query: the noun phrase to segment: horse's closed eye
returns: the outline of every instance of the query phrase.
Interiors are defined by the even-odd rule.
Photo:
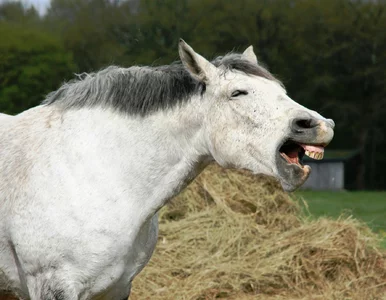
[[[248,92],[244,90],[234,90],[236,91],[232,92],[231,97],[234,98],[232,97],[237,97],[241,95],[248,95]]]

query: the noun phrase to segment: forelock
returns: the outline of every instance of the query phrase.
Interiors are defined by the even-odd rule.
[[[274,81],[278,83],[282,86],[284,85],[263,66],[261,64],[257,64],[253,63],[246,59],[242,57],[242,54],[234,53],[230,53],[224,56],[219,56],[211,62],[217,67],[223,67],[227,71],[238,71],[249,75],[261,77],[266,79]]]

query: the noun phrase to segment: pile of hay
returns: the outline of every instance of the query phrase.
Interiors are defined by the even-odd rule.
[[[304,215],[297,204],[272,181],[263,177],[256,178],[245,172],[223,170],[216,166],[210,166],[188,188],[161,211],[159,242],[150,263],[134,281],[130,300],[157,299],[193,299],[198,300],[223,298],[234,299],[386,299],[386,253],[377,249],[378,239],[364,224],[350,218],[338,220],[321,219],[311,220]]]

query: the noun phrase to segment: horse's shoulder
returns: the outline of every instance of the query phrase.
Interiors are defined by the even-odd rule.
[[[43,107],[36,107],[15,116],[5,116],[3,122],[0,115],[0,167],[2,170],[0,177],[5,182],[14,183],[20,185],[29,177],[29,171],[37,160],[39,155],[40,147],[44,146],[44,141],[50,139],[47,134],[52,126],[52,122],[57,119],[56,115],[50,108],[49,110]]]

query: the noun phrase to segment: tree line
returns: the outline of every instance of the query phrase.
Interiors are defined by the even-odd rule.
[[[204,56],[212,58],[227,51],[243,51],[248,45],[253,45],[260,61],[268,66],[271,72],[284,82],[289,95],[298,102],[334,119],[336,123],[336,135],[330,148],[343,149],[358,149],[360,154],[356,162],[358,166],[355,182],[357,188],[386,189],[386,156],[382,151],[386,146],[385,132],[386,126],[386,1],[334,0],[241,0],[235,1],[211,0],[53,0],[45,16],[40,16],[33,7],[26,7],[20,2],[6,2],[0,5],[0,112],[15,114],[40,103],[48,92],[56,89],[65,81],[74,77],[74,73],[91,72],[112,64],[124,66],[168,64],[178,59],[177,49],[178,39],[182,37]]]

